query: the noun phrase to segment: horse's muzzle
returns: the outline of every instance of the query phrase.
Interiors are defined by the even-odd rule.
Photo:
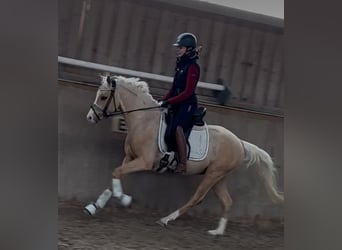
[[[95,113],[90,111],[87,115],[86,117],[88,121],[95,124],[96,123],[100,120],[96,118],[98,117],[93,114]]]

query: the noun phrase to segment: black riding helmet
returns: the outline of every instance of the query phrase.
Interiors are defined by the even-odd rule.
[[[195,49],[197,46],[197,39],[195,35],[191,33],[183,33],[179,35],[178,36],[176,42],[172,45],[178,47],[183,47]]]

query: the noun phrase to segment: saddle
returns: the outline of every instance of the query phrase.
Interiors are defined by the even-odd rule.
[[[203,119],[206,113],[206,107],[199,107],[194,114],[192,118],[192,126],[186,131],[184,131],[187,143],[187,160],[198,161],[204,160],[206,156],[208,151],[209,137],[208,129],[206,124]],[[170,123],[170,118],[168,115],[168,109],[161,112],[160,122],[158,140],[158,144],[160,152],[165,155],[161,158],[159,166],[155,171],[159,172],[163,172],[168,171],[174,172],[177,164],[177,160],[175,152],[176,150],[176,146],[172,144],[171,136],[170,131],[170,126],[167,125]]]
[[[204,107],[198,107],[194,114],[192,116],[192,124],[188,129],[184,131],[185,138],[187,142],[187,145],[190,146],[189,142],[189,138],[191,131],[192,130],[194,126],[204,126],[205,124],[204,120],[203,119],[206,113],[206,108]],[[166,125],[166,129],[164,137],[165,142],[169,151],[171,151],[176,150],[176,146],[172,143],[171,127],[170,124],[172,119],[168,112],[168,110],[164,113]]]

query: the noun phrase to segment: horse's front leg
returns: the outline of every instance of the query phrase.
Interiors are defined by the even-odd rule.
[[[153,164],[147,161],[142,158],[137,158],[133,160],[130,157],[126,156],[123,161],[121,166],[115,169],[112,174],[113,176],[112,185],[113,187],[112,192],[110,189],[106,189],[98,198],[96,202],[93,202],[89,204],[84,208],[84,212],[90,215],[94,215],[97,211],[99,209],[103,208],[112,196],[120,200],[120,201],[123,206],[128,206],[131,204],[132,198],[131,196],[124,194],[122,188],[120,178],[123,175],[134,172],[146,170],[151,170]]]
[[[127,161],[123,163],[120,167],[115,168],[112,174],[112,183],[113,197],[118,198],[123,206],[128,206],[131,204],[132,198],[131,196],[126,195],[123,191],[120,178],[124,175],[135,172],[147,170],[151,170],[153,166],[153,163],[145,160],[143,157],[140,157],[128,162]]]

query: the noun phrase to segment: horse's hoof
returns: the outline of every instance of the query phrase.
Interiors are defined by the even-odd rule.
[[[155,222],[163,227],[166,227],[167,226],[167,222],[166,225],[163,221],[162,223],[162,220],[159,220]]]
[[[219,232],[218,230],[209,230],[206,232],[210,235],[214,236],[218,236],[223,235],[223,232]]]
[[[92,202],[91,204],[87,205],[83,210],[84,213],[90,216],[93,216],[96,212],[97,208],[96,207]]]

